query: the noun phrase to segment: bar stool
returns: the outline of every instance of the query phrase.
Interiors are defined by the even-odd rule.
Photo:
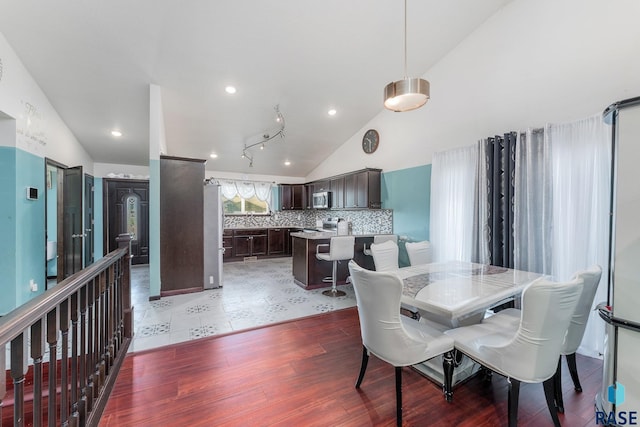
[[[352,259],[354,255],[355,236],[336,236],[330,238],[330,244],[320,244],[316,246],[316,259],[323,261],[329,261],[333,262],[333,271],[330,280],[332,284],[332,288],[323,292],[323,295],[334,297],[345,296],[347,294],[343,291],[337,290],[337,265],[339,261]],[[319,252],[319,247],[329,246],[329,252]],[[330,281],[328,280],[323,278],[323,281]]]

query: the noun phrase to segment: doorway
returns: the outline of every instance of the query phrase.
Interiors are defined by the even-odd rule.
[[[46,157],[45,162],[45,179],[46,183],[45,200],[45,234],[46,256],[45,265],[47,277],[47,289],[84,268],[83,253],[85,234],[82,221],[83,215],[83,178],[82,166],[69,167]]]
[[[116,238],[121,234],[130,234],[132,238],[131,245],[132,264],[148,264],[149,260],[149,180],[121,179],[104,179],[104,216],[105,220],[104,241],[105,254],[118,248]]]

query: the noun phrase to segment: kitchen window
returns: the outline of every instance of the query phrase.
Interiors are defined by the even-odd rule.
[[[241,215],[248,214],[265,215],[270,213],[271,198],[272,190],[271,192],[272,184],[267,182],[260,182],[224,180],[220,182],[224,215]]]

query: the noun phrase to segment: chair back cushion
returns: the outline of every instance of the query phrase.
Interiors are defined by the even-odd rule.
[[[353,258],[354,254],[355,236],[351,235],[345,236],[337,236],[331,237],[330,241],[329,256],[330,260],[348,260]]]
[[[561,283],[552,282],[543,277],[533,282],[522,292],[522,310],[520,326],[513,340],[503,348],[495,348],[500,354],[501,364],[509,375],[521,381],[528,382],[542,382],[549,378],[555,373],[565,335],[581,294],[584,281],[580,278],[576,278],[569,282]]]
[[[405,245],[409,259],[410,265],[428,264],[432,262],[432,250],[431,245],[429,241],[423,241],[419,242],[407,242]]]
[[[353,261],[349,261],[349,267],[350,273],[356,296],[358,312],[360,323],[363,345],[377,357],[395,366],[406,366],[421,362],[453,348],[453,340],[439,332],[426,327],[422,328],[411,328],[421,331],[410,333],[404,327],[400,312],[400,303],[402,291],[402,282],[397,276],[390,272],[381,272],[365,270]],[[406,319],[418,324],[414,319]]]
[[[370,249],[373,256],[376,271],[386,271],[398,269],[398,252],[399,252],[397,244],[393,240],[389,240],[382,243],[372,243]]]
[[[377,244],[382,243],[383,243],[390,240],[397,244],[397,235],[393,234],[383,234],[381,235],[376,235],[375,234],[373,243]]]
[[[573,277],[583,278],[584,283],[584,287],[577,306],[570,323],[564,342],[561,354],[570,354],[575,353],[581,343],[585,330],[595,295],[601,278],[602,270],[600,266],[595,265],[585,271],[579,272]]]

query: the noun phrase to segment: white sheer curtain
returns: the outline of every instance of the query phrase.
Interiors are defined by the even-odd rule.
[[[606,300],[606,291],[608,272],[608,258],[611,156],[611,130],[599,114],[573,123],[547,125],[544,133],[553,152],[552,161],[553,187],[553,237],[552,274],[560,280],[568,279],[578,270],[584,269],[594,264],[599,264],[603,269],[602,278],[593,305]],[[604,337],[604,322],[592,310],[580,349],[581,353],[594,356],[602,353]]]
[[[606,300],[606,283],[608,259],[611,148],[610,141],[610,129],[599,114],[588,118],[569,123],[546,125],[544,132],[529,130],[521,135],[516,148],[514,230],[515,234],[515,267],[519,269],[550,274],[557,280],[567,280],[576,272],[598,263],[603,269],[602,279],[593,305]],[[579,352],[592,356],[600,355],[603,349],[604,323],[598,317],[596,312],[592,311]]]
[[[237,195],[245,199],[249,199],[255,196],[260,200],[267,202],[267,204],[271,205],[271,190],[272,184],[268,182],[255,182],[247,181],[225,180],[220,180],[221,190],[221,195],[228,199],[232,199]]]
[[[434,261],[456,260],[472,261],[473,248],[474,214],[477,208],[476,198],[478,149],[476,145],[460,148],[434,154],[432,165],[430,223],[430,240],[433,246],[433,255]]]
[[[514,197],[514,265],[516,269],[547,274],[552,274],[551,255],[553,224],[552,208],[553,204],[551,150],[543,129],[533,130],[529,128],[526,132],[518,134],[516,145],[515,172],[514,183],[515,188]]]

